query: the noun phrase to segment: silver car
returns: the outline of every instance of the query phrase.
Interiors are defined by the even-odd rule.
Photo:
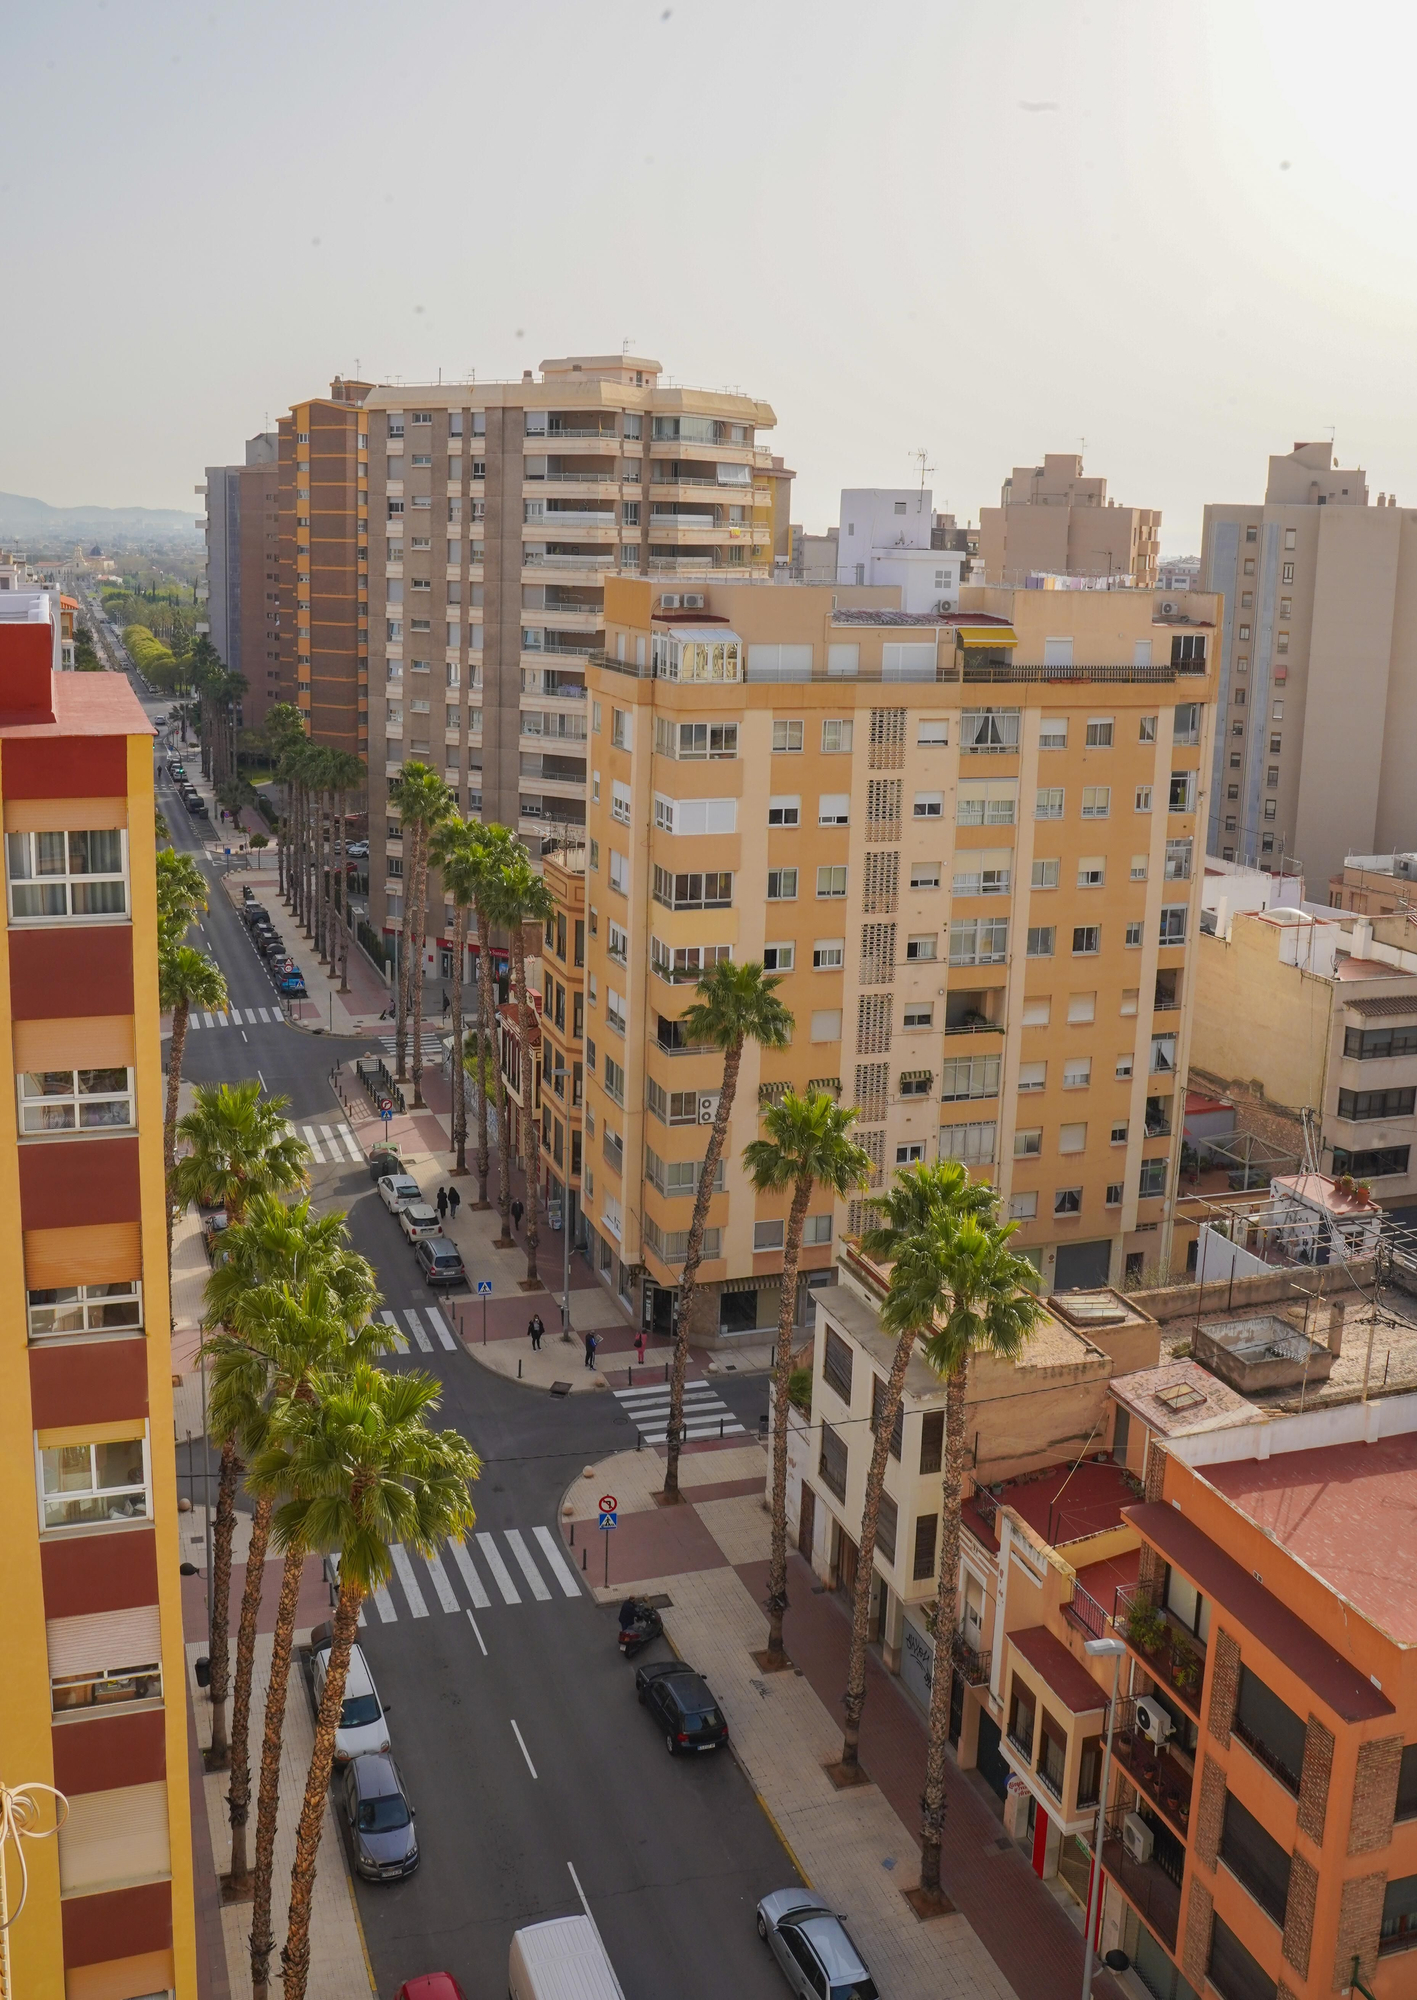
[[[767,1942],[793,1993],[803,2000],[878,2000],[878,1991],[839,1916],[802,1889],[788,1889],[769,1894],[757,1905],[758,1934]]]
[[[409,1804],[401,1774],[390,1755],[366,1754],[354,1758],[346,1769],[343,1790],[344,1809],[349,1826],[356,1869],[365,1880],[397,1879],[412,1873],[420,1860],[414,1825],[415,1811]]]

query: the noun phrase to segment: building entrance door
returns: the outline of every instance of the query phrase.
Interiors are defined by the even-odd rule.
[[[858,1545],[842,1530],[840,1534],[840,1547],[838,1561],[838,1588],[849,1599],[854,1599],[856,1584],[859,1555]]]
[[[804,1480],[802,1484],[799,1517],[798,1548],[800,1554],[810,1563],[814,1544],[815,1528],[815,1492]]]

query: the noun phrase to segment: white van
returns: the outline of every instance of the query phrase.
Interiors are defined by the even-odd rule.
[[[588,1916],[580,1915],[542,1922],[517,1931],[512,1938],[509,1959],[509,2000],[624,2000],[623,1991],[593,1922]]]

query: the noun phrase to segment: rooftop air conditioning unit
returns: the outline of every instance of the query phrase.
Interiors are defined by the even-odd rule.
[[[1140,1732],[1159,1748],[1171,1737],[1175,1726],[1170,1716],[1160,1703],[1150,1698],[1139,1698],[1136,1703],[1136,1723]]]
[[[676,593],[666,593],[659,599],[659,610],[665,610],[678,609],[680,605],[680,596]]]
[[[1154,1840],[1152,1828],[1136,1812],[1127,1812],[1122,1821],[1122,1844],[1127,1855],[1135,1862],[1143,1865],[1149,1861],[1152,1855]]]
[[[1161,610],[1163,616],[1171,616],[1176,614],[1177,607],[1174,601],[1170,600],[1162,601]]]
[[[703,609],[705,605],[705,597],[703,593],[684,593],[680,600],[684,609]]]

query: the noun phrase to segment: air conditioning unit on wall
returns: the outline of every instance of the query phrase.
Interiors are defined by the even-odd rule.
[[[1138,1729],[1159,1749],[1174,1732],[1174,1725],[1171,1717],[1160,1703],[1150,1698],[1143,1697],[1137,1700],[1135,1714]]]
[[[1153,1851],[1154,1837],[1151,1827],[1136,1812],[1127,1812],[1122,1823],[1122,1844],[1129,1857],[1138,1864],[1144,1864],[1150,1860]]]

